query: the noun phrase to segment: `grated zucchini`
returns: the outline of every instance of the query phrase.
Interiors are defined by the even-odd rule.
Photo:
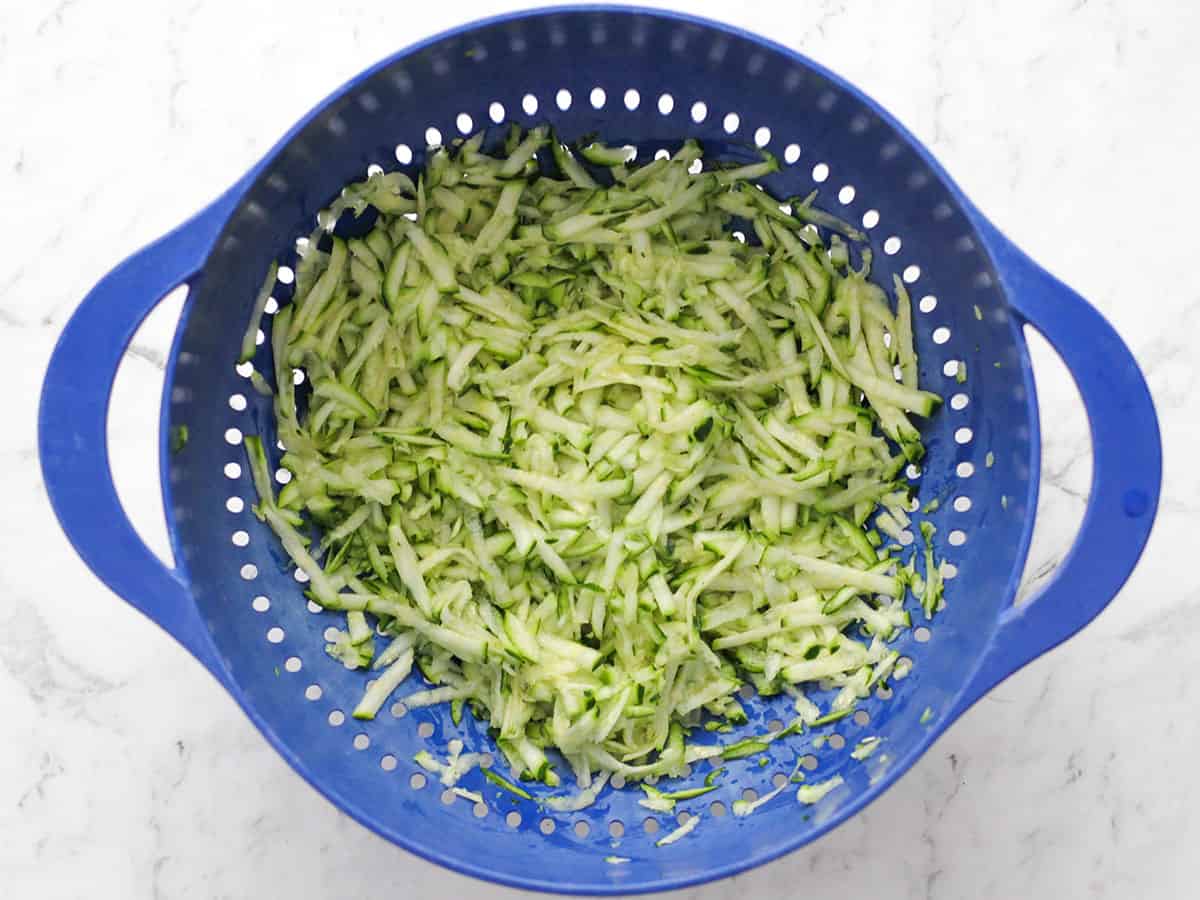
[[[843,783],[843,777],[836,775],[825,781],[807,785],[802,784],[797,790],[797,799],[801,804],[810,805],[818,802]]]
[[[895,306],[834,231],[856,240],[858,232],[801,200],[782,207],[753,182],[778,168],[772,156],[744,167],[696,168],[701,147],[689,141],[672,158],[634,167],[629,148],[590,144],[575,154],[545,128],[512,132],[502,155],[488,155],[478,134],[453,151],[435,147],[417,184],[400,173],[376,174],[347,188],[321,221],[297,269],[295,299],[274,316],[271,340],[276,426],[291,480],[275,497],[263,445],[252,435],[245,443],[264,518],[309,580],[307,596],[348,619],[329,651],[350,667],[382,669],[353,715],[371,718],[414,667],[430,685],[402,698],[410,708],[449,701],[490,721],[499,749],[518,778],[559,785],[557,748],[584,792],[546,802],[570,810],[593,801],[608,777],[678,776],[695,759],[757,755],[774,739],[844,717],[896,660],[887,643],[908,627],[907,573],[871,523],[893,536],[908,525],[903,465],[924,455],[911,415],[930,416],[941,399],[917,385],[909,298],[897,280]],[[746,720],[736,694],[745,681],[764,694],[790,692],[800,718],[786,730],[722,747],[688,742],[689,726],[706,714],[721,734]],[[443,763],[421,753],[416,760],[451,786],[477,760],[469,754]],[[377,214],[365,237],[332,235],[341,215],[360,216],[370,207]],[[646,805],[666,810],[713,787],[665,793],[646,785]],[[842,689],[823,716],[801,688],[819,680]],[[241,357],[252,348],[274,269],[253,308]],[[737,240],[730,234],[734,215],[753,220],[755,240]],[[522,798],[530,793],[488,769],[485,778]],[[693,819],[658,843],[667,845],[696,827]],[[941,591],[928,574],[926,612]],[[308,523],[325,534],[319,544],[305,536]],[[801,788],[812,797],[833,783]]]

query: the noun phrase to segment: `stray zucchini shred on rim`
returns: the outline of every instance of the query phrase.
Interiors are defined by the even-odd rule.
[[[940,398],[918,386],[909,297],[897,278],[893,297],[869,279],[869,249],[853,267],[847,242],[862,235],[800,198],[781,203],[754,182],[779,168],[773,156],[743,167],[703,166],[700,144],[689,140],[672,156],[633,167],[626,149],[590,144],[577,156],[546,128],[512,128],[500,154],[485,154],[481,135],[432,151],[416,182],[402,172],[378,173],[348,187],[321,217],[295,273],[295,299],[272,317],[273,409],[289,480],[276,495],[261,437],[246,436],[245,446],[259,499],[255,509],[307,577],[307,597],[346,618],[326,650],[348,667],[375,672],[353,716],[370,720],[415,668],[429,685],[400,699],[409,707],[464,702],[484,720],[516,777],[558,786],[562,777],[547,752],[556,748],[585,792],[600,775],[671,776],[723,749],[689,740],[700,720],[743,724],[739,687],[794,697],[798,718],[786,731],[728,746],[729,758],[760,752],[775,738],[844,716],[888,674],[899,656],[888,644],[912,623],[904,599],[918,569],[895,541],[909,525],[910,492],[901,470],[924,453],[912,415],[931,416]],[[241,360],[252,357],[274,267],[241,344]],[[943,603],[936,566],[919,581],[927,617]],[[819,680],[840,688],[824,714],[803,692]],[[650,788],[645,803],[664,808],[707,789],[664,795]],[[333,228],[346,213],[360,237],[340,237]],[[495,772],[485,772],[495,785],[530,796]],[[460,771],[423,759],[452,784]],[[807,802],[833,784],[805,789]]]

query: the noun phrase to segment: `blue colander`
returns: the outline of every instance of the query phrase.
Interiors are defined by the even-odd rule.
[[[1131,353],[1095,309],[1025,256],[981,215],[919,143],[887,113],[848,83],[792,51],[738,30],[680,15],[612,6],[533,11],[480,22],[418,44],[365,71],[316,107],[237,183],[197,216],[119,265],[87,296],[62,335],[46,374],[40,413],[40,448],[46,486],[60,521],[80,555],[105,583],[175,636],[224,686],[294,769],[347,814],[402,847],[462,872],[520,887],[597,894],[658,890],[712,880],[765,862],[819,837],[884,792],[984,691],[1087,624],[1108,604],[1134,566],[1151,529],[1160,487],[1160,441],[1152,401]],[[717,790],[661,815],[637,806],[640,790],[606,790],[594,806],[569,815],[538,806],[546,788],[530,786],[530,801],[502,792],[475,769],[460,785],[484,795],[483,805],[446,793],[412,761],[417,751],[489,750],[487,730],[467,715],[457,727],[444,707],[407,711],[398,703],[367,724],[348,718],[365,679],[323,654],[323,633],[334,619],[308,606],[277,539],[248,510],[254,496],[239,433],[263,433],[275,447],[271,407],[235,369],[240,337],[261,277],[272,260],[292,267],[296,239],[311,232],[317,211],[371,166],[418,168],[426,147],[501,121],[550,122],[565,140],[591,133],[636,146],[642,159],[698,136],[711,154],[752,160],[757,143],[786,163],[766,184],[779,197],[820,190],[820,204],[866,228],[881,284],[901,274],[914,297],[921,381],[949,401],[926,425],[924,470],[909,469],[923,502],[938,497],[936,552],[948,560],[948,608],[933,621],[907,632],[895,645],[907,659],[891,683],[830,729],[774,743],[765,755],[730,762]],[[132,529],[114,491],[106,446],[106,413],[117,364],[140,321],[170,290],[185,283],[189,293],[166,370],[160,429],[162,485],[176,568],[162,566]],[[1041,453],[1034,383],[1022,328],[1028,323],[1045,334],[1072,371],[1088,413],[1094,446],[1094,479],[1077,544],[1038,596],[1019,608],[1012,605],[1033,527]],[[845,783],[814,806],[801,806],[788,789],[746,819],[730,815],[733,800],[767,792],[800,763],[810,782],[841,775]],[[748,735],[788,717],[787,699],[750,698]],[[696,829],[668,847],[655,842],[689,816],[702,817]],[[881,749],[864,762],[849,754],[864,736],[881,737]],[[187,425],[187,444],[172,453],[170,436]],[[694,784],[709,768],[706,762],[689,778],[659,785]],[[281,281],[273,297],[286,304],[292,287]],[[268,340],[257,368],[270,373]]]

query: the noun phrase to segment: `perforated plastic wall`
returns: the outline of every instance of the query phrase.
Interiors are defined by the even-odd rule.
[[[439,39],[378,66],[329,102],[264,167],[233,213],[192,290],[171,364],[166,430],[186,423],[191,437],[183,451],[168,456],[169,520],[201,614],[241,699],[297,769],[346,810],[401,845],[465,871],[524,886],[612,892],[670,886],[730,873],[805,843],[864,804],[923,751],[977,663],[1023,559],[1037,436],[1023,343],[994,272],[953,190],[899,131],[862,97],[792,53],[734,32],[658,15],[584,10],[537,15],[489,24]],[[555,814],[498,790],[475,771],[461,785],[486,795],[483,806],[447,794],[411,761],[422,747],[444,756],[453,741],[480,752],[491,748],[485,730],[467,716],[457,728],[442,707],[406,712],[399,704],[367,724],[347,717],[368,676],[346,670],[323,653],[323,632],[335,619],[307,605],[277,540],[248,510],[255,496],[240,445],[240,433],[263,433],[275,446],[270,406],[234,367],[252,297],[270,260],[294,266],[294,241],[312,230],[316,211],[369,167],[418,169],[426,146],[506,121],[552,123],[564,140],[598,131],[608,141],[633,143],[642,159],[698,136],[711,156],[751,159],[755,145],[766,146],[786,164],[765,183],[779,197],[820,189],[819,204],[864,227],[875,255],[874,275],[884,285],[901,273],[917,304],[916,337],[922,381],[949,401],[923,429],[929,453],[923,471],[911,470],[923,503],[939,497],[937,553],[949,560],[948,608],[935,622],[906,633],[896,645],[908,660],[891,684],[834,727],[772,745],[764,767],[756,757],[730,762],[716,792],[680,804],[679,817],[702,815],[698,829],[669,848],[654,844],[677,820],[637,807],[638,790],[606,791],[595,806],[575,815]],[[732,800],[769,791],[804,756],[810,781],[841,775],[846,783],[815,807],[801,807],[788,790],[747,820],[728,815]],[[789,701],[752,699],[748,734],[790,717]],[[881,736],[883,748],[864,763],[849,757],[858,740]],[[269,340],[260,349],[259,370],[269,371]],[[274,297],[286,304],[292,288],[281,280]]]

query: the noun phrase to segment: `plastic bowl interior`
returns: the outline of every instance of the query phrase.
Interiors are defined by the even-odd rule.
[[[404,847],[464,872],[524,887],[591,892],[659,889],[715,878],[758,864],[812,840],[875,797],[925,750],[976,667],[1002,607],[1010,602],[1028,538],[1038,428],[1022,332],[959,195],[910,138],[857,92],[788,50],[742,33],[662,14],[584,9],[541,13],[482,24],[437,38],[373,68],[325,104],[263,166],[238,203],[189,295],[169,369],[169,400],[161,427],[189,426],[185,450],[167,456],[168,514],[176,552],[239,700],[296,769],[354,817]],[[605,140],[634,144],[641,160],[697,136],[711,155],[751,159],[759,142],[786,164],[765,182],[779,197],[820,189],[819,204],[867,229],[880,283],[902,274],[914,298],[921,382],[948,400],[923,429],[929,455],[917,479],[922,503],[938,497],[936,552],[953,564],[947,608],[927,629],[921,617],[895,645],[913,663],[910,674],[863,702],[854,717],[728,765],[716,791],[678,806],[680,813],[704,817],[697,830],[669,848],[654,845],[678,820],[637,806],[640,790],[606,791],[595,806],[575,814],[556,814],[496,789],[475,770],[461,786],[485,792],[486,807],[450,797],[411,761],[420,748],[443,756],[455,739],[474,751],[491,748],[485,730],[467,715],[459,728],[440,707],[358,722],[348,717],[365,681],[325,655],[323,633],[335,618],[309,610],[278,543],[249,511],[256,497],[233,429],[275,438],[270,406],[234,368],[251,299],[270,260],[294,266],[296,239],[311,232],[317,210],[370,166],[419,168],[427,141],[447,141],[496,122],[551,123],[567,141],[597,131]],[[816,806],[800,807],[790,789],[745,820],[728,813],[746,790],[764,794],[803,757],[810,782],[841,774],[846,783]],[[748,734],[790,717],[789,701],[753,699]],[[884,738],[883,749],[863,763],[849,752],[866,735]],[[260,349],[259,368],[269,372],[269,339]],[[291,287],[280,283],[275,297],[286,303]],[[709,770],[702,763],[687,785]]]

